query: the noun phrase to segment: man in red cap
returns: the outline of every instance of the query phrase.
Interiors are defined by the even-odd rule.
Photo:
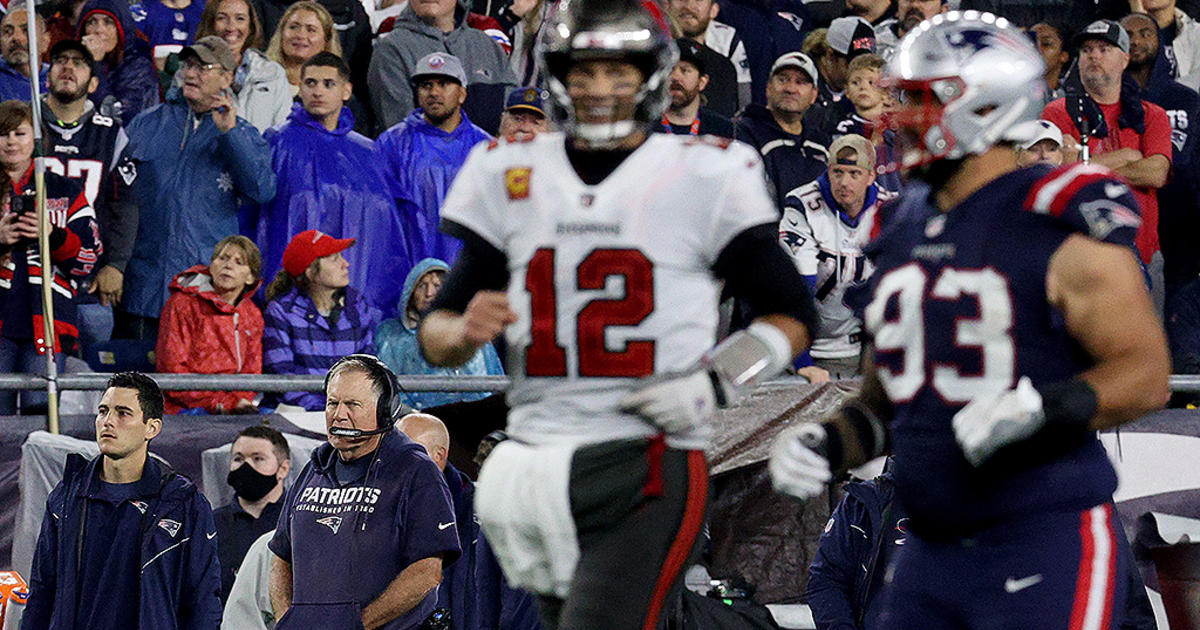
[[[357,353],[375,355],[373,333],[381,318],[380,312],[366,302],[360,293],[350,286],[349,264],[341,252],[354,245],[355,239],[336,239],[317,230],[307,230],[294,236],[283,253],[283,266],[266,291],[267,306],[264,310],[263,372],[279,374],[325,374],[331,366],[344,356]],[[324,409],[324,394],[308,392],[291,392],[281,395],[280,402],[313,410]]]

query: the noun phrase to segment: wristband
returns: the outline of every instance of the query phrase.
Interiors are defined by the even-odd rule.
[[[1042,397],[1045,422],[1047,426],[1065,427],[1079,433],[1086,433],[1092,431],[1091,422],[1098,408],[1098,397],[1093,387],[1082,379],[1074,378],[1069,380],[1052,383],[1042,387],[1039,392]]]
[[[822,423],[827,435],[825,455],[830,463],[831,470],[839,472],[843,469],[846,459],[845,437],[849,437],[856,440],[868,462],[886,452],[889,440],[889,435],[883,423],[866,407],[856,402],[849,402],[840,409],[839,413],[852,432],[852,436],[843,436],[841,428],[832,420]]]

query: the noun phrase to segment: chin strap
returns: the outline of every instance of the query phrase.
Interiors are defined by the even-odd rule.
[[[781,372],[790,362],[793,356],[791,343],[786,335],[773,325],[761,322],[754,322],[746,329],[732,335],[710,350],[702,359],[702,363],[707,369],[712,379],[719,406],[725,407],[749,395],[759,384]]]

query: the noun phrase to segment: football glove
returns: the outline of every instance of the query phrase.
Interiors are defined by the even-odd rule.
[[[1028,438],[1040,429],[1047,421],[1043,408],[1043,399],[1028,377],[1021,377],[1014,389],[977,397],[957,412],[952,421],[955,436],[966,458],[971,465],[978,467],[1003,446]]]
[[[649,379],[646,383],[621,399],[620,406],[622,411],[639,415],[668,434],[675,434],[689,429],[707,420],[714,414],[717,407],[717,397],[714,387],[714,377],[707,369],[698,369],[681,374],[670,375]]]
[[[780,434],[772,448],[768,466],[774,488],[780,492],[805,500],[818,496],[832,478],[830,463],[824,452],[827,439],[826,430],[823,426],[813,423],[804,423],[787,429]]]

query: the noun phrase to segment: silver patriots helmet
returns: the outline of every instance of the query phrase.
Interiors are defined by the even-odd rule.
[[[647,130],[660,121],[670,101],[668,87],[670,74],[678,59],[678,51],[665,18],[655,3],[632,0],[561,0],[543,29],[536,49],[545,75],[545,84],[551,97],[551,114],[566,132],[587,146],[595,148],[610,148],[640,130]],[[644,80],[636,95],[633,118],[604,124],[582,123],[577,119],[575,105],[568,94],[566,76],[574,62],[591,59],[612,59],[630,62],[641,70]]]
[[[906,171],[940,160],[955,160],[984,152],[1000,141],[1023,141],[1021,124],[1039,118],[1044,101],[1044,61],[1029,38],[1003,18],[977,11],[953,11],[922,22],[901,41],[885,71],[882,84],[900,92],[902,104],[890,120],[898,132],[898,157],[901,169]]]

